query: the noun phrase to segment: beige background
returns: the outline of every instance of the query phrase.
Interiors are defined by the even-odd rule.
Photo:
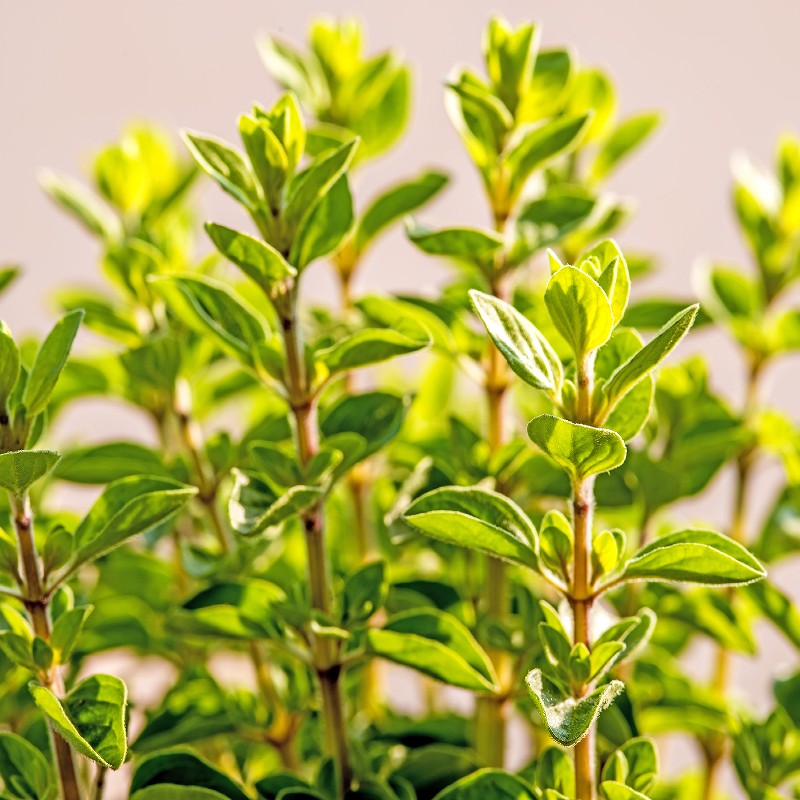
[[[300,41],[311,16],[354,14],[368,22],[371,47],[398,46],[415,68],[414,116],[409,135],[395,152],[364,175],[358,189],[367,194],[381,183],[429,164],[452,172],[453,186],[423,217],[434,223],[483,223],[484,211],[478,183],[442,109],[442,80],[455,62],[478,63],[481,29],[489,13],[497,9],[514,21],[531,16],[543,21],[545,44],[573,43],[583,60],[610,68],[617,80],[623,113],[653,107],[667,110],[667,122],[654,141],[616,176],[613,188],[638,200],[638,215],[619,238],[622,243],[660,254],[661,272],[639,290],[668,289],[687,295],[696,258],[711,255],[742,262],[746,259],[729,210],[729,157],[739,148],[767,161],[780,130],[800,128],[798,6],[785,0],[762,0],[758,3],[616,0],[483,3],[447,0],[305,2],[170,0],[44,2],[0,0],[2,23],[0,30],[0,260],[24,263],[25,277],[0,303],[0,313],[17,333],[44,331],[51,314],[47,299],[55,286],[68,282],[97,283],[95,244],[48,203],[35,183],[36,172],[45,165],[76,175],[93,149],[112,139],[132,116],[156,120],[174,129],[185,126],[233,138],[236,115],[253,100],[270,101],[277,91],[260,64],[253,42],[258,31],[271,30]],[[399,289],[433,286],[443,273],[394,233],[375,248],[361,277],[364,286]],[[772,676],[796,666],[796,657],[776,636],[765,632],[766,652],[759,660],[737,664],[737,680],[743,699],[765,705]],[[689,348],[709,351],[717,384],[737,399],[741,385],[741,365],[729,344],[720,336],[703,334]],[[97,438],[119,427],[142,426],[102,403],[72,420],[68,435]],[[690,505],[684,513],[724,524],[728,514],[729,479],[724,476],[702,503]],[[797,417],[795,363],[785,361],[770,374],[772,397]],[[238,222],[238,211],[214,189],[203,193],[203,212],[219,221]],[[325,299],[332,289],[326,269],[318,265],[310,282],[317,297]],[[769,500],[770,474],[754,494],[759,506]],[[790,568],[777,572],[777,578],[797,596]],[[696,654],[697,670],[708,668],[705,653]]]

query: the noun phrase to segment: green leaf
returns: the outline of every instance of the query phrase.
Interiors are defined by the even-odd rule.
[[[542,415],[533,419],[528,425],[528,434],[531,440],[572,476],[579,479],[612,470],[618,467],[625,461],[627,450],[621,437],[614,431],[575,423],[549,415]]]
[[[259,491],[254,482],[254,476],[239,470],[234,470],[235,482],[228,505],[229,518],[232,526],[236,532],[246,536],[253,536],[279,524],[291,517],[297,516],[320,500],[324,493],[320,487],[300,485],[293,486],[276,499],[271,494],[267,495]]]
[[[255,579],[239,581],[224,581],[213,584],[193,596],[180,607],[171,611],[167,619],[168,632],[181,636],[251,641],[257,639],[277,639],[284,635],[273,605],[286,601],[285,593],[273,583]]]
[[[770,581],[765,579],[748,586],[746,590],[748,596],[763,615],[773,623],[778,631],[800,651],[800,610],[790,598]]]
[[[531,386],[553,394],[559,393],[563,380],[563,369],[560,359],[542,333],[525,317],[511,305],[493,296],[472,289],[469,293],[476,312],[484,324],[491,338],[514,372]]]
[[[572,747],[584,737],[602,711],[609,706],[624,688],[620,681],[613,681],[599,688],[579,700],[566,695],[546,678],[539,669],[534,669],[526,677],[527,686],[544,723],[553,739],[563,746]]]
[[[294,229],[302,228],[304,219],[313,213],[314,209],[345,173],[359,144],[359,138],[354,138],[334,150],[324,153],[312,162],[306,170],[298,175],[291,187],[286,200],[284,215],[287,225]]]
[[[360,623],[369,619],[383,604],[388,587],[386,580],[386,564],[382,561],[375,561],[364,565],[347,578],[342,595],[342,625],[350,625]]]
[[[207,222],[204,227],[219,252],[238,267],[261,287],[267,289],[287,278],[295,276],[296,271],[277,250],[270,245],[249,235],[215,223]]]
[[[420,350],[430,345],[431,341],[429,336],[423,328],[412,325],[406,325],[407,332],[389,329],[369,329],[359,330],[338,340],[332,345],[315,353],[315,357],[321,361],[332,375],[371,365]],[[412,331],[416,327],[416,336],[407,335]]]
[[[241,788],[229,778],[206,761],[188,750],[176,749],[151,755],[140,762],[132,778],[130,790],[132,796],[148,787],[165,786],[180,786],[186,793],[187,798],[191,797],[190,790],[203,789],[213,792],[212,797],[217,794],[229,800],[250,800]],[[172,799],[168,793],[165,798]],[[154,800],[160,796],[153,795]],[[205,797],[199,795],[198,800]],[[178,795],[172,795],[177,800]]]
[[[245,115],[240,115],[238,123],[240,135],[253,171],[260,184],[272,210],[279,209],[281,191],[289,175],[289,163],[287,154],[279,140],[265,119],[258,119]]]
[[[293,241],[289,259],[300,271],[312,262],[336,250],[349,232],[354,222],[353,203],[346,175],[341,175],[302,219]]]
[[[71,179],[46,170],[39,178],[40,185],[56,204],[78,219],[89,231],[108,240],[119,238],[121,227],[118,219],[108,206],[101,201],[83,185]]]
[[[577,358],[581,359],[587,353],[599,347],[607,341],[611,334],[614,324],[614,317],[610,303],[605,293],[598,283],[583,271],[569,266],[560,269],[550,278],[545,293],[545,303],[556,328],[570,345]]]
[[[680,312],[665,325],[654,338],[622,364],[612,373],[604,387],[604,392],[607,398],[607,412],[613,409],[622,397],[640,380],[647,375],[669,354],[690,329],[698,310],[699,306],[693,305]]]
[[[4,322],[0,319],[0,412],[7,412],[7,401],[17,383],[20,372],[21,361],[19,350],[13,338],[9,329]]]
[[[51,800],[56,794],[56,789],[48,762],[39,750],[27,740],[11,732],[4,731],[0,733],[0,776],[6,789],[14,797],[23,800]]]
[[[225,352],[251,368],[255,368],[256,360],[253,351],[267,339],[265,322],[256,312],[224,284],[214,279],[174,275],[151,279],[151,283],[166,301],[170,310],[186,325],[201,335],[211,335],[218,346]]]
[[[97,674],[80,681],[61,702],[49,689],[34,683],[29,684],[29,689],[38,708],[44,713],[55,730],[79,753],[103,766],[116,770],[123,764],[127,750],[125,723],[125,711],[127,703],[127,689],[121,680],[113,676]]]
[[[426,171],[417,177],[396,185],[385,191],[372,202],[360,217],[354,235],[354,243],[357,253],[362,253],[381,231],[394,222],[422,206],[442,190],[449,180],[447,175],[434,171]]]
[[[541,168],[557,156],[567,153],[577,145],[586,131],[591,117],[590,113],[574,116],[565,116],[537,125],[526,126],[514,135],[503,155],[503,160],[511,176],[510,187],[511,198],[516,198],[533,172]]]
[[[83,310],[77,310],[68,314],[59,321],[50,332],[40,347],[28,377],[23,398],[23,402],[29,418],[41,413],[46,407],[61,372],[65,365],[83,316]]]
[[[619,164],[648,138],[661,123],[661,114],[657,112],[644,112],[632,116],[620,123],[600,147],[590,169],[590,179],[596,183],[607,177]]]
[[[622,783],[614,781],[603,781],[600,786],[600,791],[604,800],[649,800],[647,796]]]
[[[21,496],[37,481],[50,472],[58,462],[61,457],[59,453],[52,451],[20,450],[0,454],[0,488],[4,489],[14,495]]]
[[[557,747],[547,747],[536,760],[535,785],[543,789],[550,789],[568,797],[575,796],[575,783],[573,766],[569,757],[565,751]]]
[[[103,484],[134,475],[154,475],[166,477],[170,474],[161,457],[156,451],[133,442],[120,441],[72,449],[62,456],[53,473],[59,479],[81,484]]]
[[[433,230],[409,221],[406,225],[406,232],[410,240],[422,251],[429,254],[467,260],[474,263],[490,257],[504,245],[502,236],[492,231],[475,228],[455,227]]]
[[[535,800],[536,796],[522,779],[510,773],[497,769],[481,769],[459,780],[435,796],[434,800]]]
[[[400,430],[407,406],[406,400],[402,397],[386,392],[376,391],[343,397],[324,410],[320,418],[321,432],[326,439],[332,441],[344,434],[356,434],[362,442],[362,447],[356,452],[345,452],[345,459],[340,469],[345,470],[354,464],[372,454],[389,442]]]
[[[587,273],[597,281],[607,296],[612,309],[614,324],[618,325],[625,314],[630,294],[631,280],[627,262],[617,243],[612,239],[606,239],[584,253],[577,262],[576,267]]]
[[[645,579],[719,585],[740,585],[760,580],[766,576],[766,571],[757,559],[744,547],[725,535],[710,530],[688,529],[674,532],[658,538],[638,551],[626,565],[623,575],[624,580]]]
[[[590,217],[597,205],[597,199],[587,191],[579,187],[567,186],[554,186],[548,188],[545,194],[526,203],[522,208],[516,218],[515,225],[527,243],[527,253],[531,254],[548,246],[558,243],[569,233],[577,228]]]
[[[369,629],[366,633],[367,650],[375,655],[398,664],[410,667],[445,683],[479,692],[495,692],[497,679],[490,661],[467,628],[454,617],[441,611],[430,609],[406,611],[391,618],[382,629]]]
[[[53,627],[50,643],[55,654],[56,664],[66,664],[75,649],[79,637],[87,620],[95,607],[89,605],[74,608],[64,612],[56,620]]]
[[[481,489],[452,486],[436,489],[414,500],[402,515],[402,521],[415,530],[445,542],[480,551],[492,556],[533,569],[538,567],[538,542],[535,527],[528,517],[508,498],[498,493]]]
[[[648,792],[658,776],[658,755],[654,741],[646,737],[636,737],[624,743],[614,754],[623,768],[615,769],[613,763],[614,759],[609,759],[602,773],[602,781],[616,781],[624,784],[638,792]]]
[[[71,568],[95,559],[116,547],[129,538],[148,531],[165,521],[186,505],[189,500],[197,494],[197,489],[165,478],[134,476],[116,481],[108,485],[74,532],[75,551],[70,562]]]
[[[167,783],[146,787],[130,795],[130,800],[226,800],[226,795],[209,789]]]
[[[191,131],[182,131],[181,135],[191,154],[202,169],[219,184],[222,189],[246,207],[250,212],[257,210],[261,201],[255,179],[246,161],[238,151],[222,139]]]

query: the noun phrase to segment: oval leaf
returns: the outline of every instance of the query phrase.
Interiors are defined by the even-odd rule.
[[[21,496],[33,484],[53,469],[62,456],[54,451],[19,450],[0,454],[0,488],[4,489],[14,495]]]
[[[33,682],[29,687],[35,703],[48,719],[52,726],[76,751],[99,764],[116,770],[123,764],[127,751],[125,724],[125,712],[127,701],[127,688],[120,679],[113,676],[98,674],[89,677],[77,684],[61,702],[50,690]]]
[[[542,415],[533,419],[528,426],[528,434],[531,440],[556,462],[576,478],[582,478],[609,471],[618,467],[625,461],[627,450],[624,442],[616,431],[579,424],[561,419],[551,415]]]
[[[515,775],[498,769],[482,769],[456,782],[435,796],[434,800],[535,800],[536,796],[523,780]]]
[[[570,345],[578,359],[605,343],[610,336],[614,325],[614,318],[610,303],[604,291],[598,283],[583,271],[570,266],[565,266],[557,271],[549,280],[545,293],[545,303],[556,328]]]
[[[49,800],[55,796],[56,790],[48,763],[40,751],[27,740],[11,732],[3,731],[0,735],[0,777],[8,790],[13,792],[14,796],[26,800]]]
[[[433,609],[421,611],[408,611],[391,618],[382,629],[369,629],[366,634],[367,649],[372,653],[387,660],[415,669],[448,684],[479,692],[491,692],[495,690],[497,679],[488,657],[466,627],[454,617],[444,612]]]
[[[601,712],[611,704],[624,688],[620,681],[613,681],[595,690],[585,697],[578,699],[564,695],[558,688],[544,677],[540,669],[534,669],[526,676],[526,683],[536,706],[551,736],[560,744],[567,747],[573,746],[585,736]]]
[[[527,383],[532,386],[550,393],[558,393],[563,379],[563,368],[560,360],[550,344],[534,325],[511,305],[497,298],[472,289],[469,294],[476,312],[484,324],[494,343],[513,371]]]
[[[135,476],[115,481],[106,488],[76,529],[74,535],[75,551],[70,562],[71,568],[94,559],[117,546],[131,537],[148,531],[168,519],[197,494],[197,489],[163,478]]]
[[[626,565],[623,575],[624,580],[644,579],[696,583],[712,585],[740,585],[760,580],[766,576],[766,571],[757,559],[744,547],[725,535],[710,530],[686,529],[662,536],[641,549]]]
[[[482,489],[462,487],[444,487],[429,492],[413,501],[402,516],[402,520],[415,530],[445,542],[480,551],[492,556],[534,569],[538,566],[538,541],[535,526],[519,507],[506,497],[498,493]]]

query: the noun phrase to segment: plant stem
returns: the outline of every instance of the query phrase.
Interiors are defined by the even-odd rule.
[[[574,537],[574,553],[572,581],[569,600],[573,617],[574,643],[582,643],[591,650],[590,622],[589,618],[593,600],[591,581],[591,559],[594,501],[594,476],[586,478],[576,477],[573,481],[572,516]],[[576,795],[581,800],[595,800],[596,795],[595,782],[596,771],[595,758],[595,728],[591,725],[586,736],[574,746],[574,764]],[[579,360],[577,380],[577,407],[579,422],[591,424],[592,420],[591,396],[593,389],[593,366],[591,356]],[[591,690],[591,685],[586,685],[579,696],[583,696]]]
[[[46,641],[50,640],[51,628],[48,610],[49,598],[43,591],[40,561],[35,546],[32,515],[29,498],[25,496],[11,498],[15,529],[17,537],[24,581],[25,606],[30,614],[35,634]],[[58,768],[59,778],[63,800],[81,800],[81,794],[76,772],[73,754],[69,745],[50,725],[50,733]],[[56,666],[39,676],[42,683],[60,699],[64,694],[64,686],[60,671]]]
[[[729,533],[730,537],[740,543],[744,543],[748,509],[748,497],[752,467],[754,462],[755,452],[753,447],[747,447],[738,457],[736,463],[736,481]],[[705,747],[705,756],[706,764],[703,789],[703,800],[711,800],[715,795],[719,767],[727,753],[727,739],[722,734],[718,737],[712,737]],[[757,354],[750,353],[743,414],[743,425],[748,428],[758,408],[758,391],[763,362]],[[721,694],[725,692],[730,679],[731,654],[727,648],[720,646],[717,651],[712,680],[712,688]],[[729,603],[735,603],[735,590],[729,589],[726,594]]]
[[[308,385],[297,317],[297,286],[294,285],[289,304],[289,313],[281,319],[287,366],[287,386],[294,425],[297,453],[301,466],[305,467],[318,451],[318,424],[316,403]],[[312,657],[321,692],[323,720],[327,750],[336,760],[342,796],[349,790],[352,779],[347,742],[347,733],[340,681],[339,645],[335,640],[314,635],[312,639]],[[302,513],[307,552],[307,565],[312,607],[326,617],[330,616],[332,610],[327,547],[324,526],[324,507],[321,501]]]
[[[498,676],[499,692],[494,695],[480,696],[477,701],[476,726],[476,749],[480,763],[489,767],[503,767],[505,761],[508,696],[513,679],[511,660],[507,652],[498,648],[489,648],[487,652]],[[494,453],[503,445],[505,436],[504,403],[507,392],[507,380],[505,362],[497,348],[490,342],[488,348],[484,385],[487,408],[487,440],[490,452]],[[505,618],[508,606],[508,586],[505,562],[491,557],[486,557],[486,608],[488,617],[494,621],[500,622]],[[492,282],[491,291],[496,297],[503,298],[504,290],[501,280],[497,278]],[[503,221],[496,217],[496,227],[502,231]],[[496,273],[502,269],[502,262],[495,264]]]
[[[199,489],[198,498],[202,504],[211,529],[219,545],[222,554],[230,554],[231,544],[229,533],[219,513],[218,504],[218,486],[211,466],[203,457],[203,438],[201,429],[191,413],[191,393],[187,386],[180,391],[181,400],[174,409],[182,445],[194,468],[194,480]],[[252,640],[249,644],[249,653],[259,691],[265,703],[274,713],[274,719],[267,734],[267,739],[277,751],[284,766],[293,770],[298,766],[292,742],[295,731],[292,715],[288,713],[281,703],[259,643]]]

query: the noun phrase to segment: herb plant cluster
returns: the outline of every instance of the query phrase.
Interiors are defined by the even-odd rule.
[[[778,144],[776,175],[742,160],[734,172],[734,205],[755,269],[709,264],[698,277],[699,304],[665,298],[631,299],[636,280],[654,267],[649,256],[622,252],[612,237],[631,214],[631,203],[607,191],[606,179],[656,131],[661,118],[650,110],[619,120],[615,87],[605,71],[581,63],[570,48],[542,48],[540,26],[491,19],[483,35],[483,69],[457,68],[445,81],[445,109],[477,172],[488,225],[431,227],[426,205],[446,188],[449,176],[431,169],[407,176],[370,198],[354,197],[353,179],[397,144],[408,122],[412,92],[410,66],[394,51],[369,55],[358,23],[317,21],[303,49],[271,37],[259,43],[264,63],[285,93],[240,115],[237,145],[211,134],[184,129],[182,148],[155,126],[135,125],[95,156],[87,183],[48,172],[42,188],[96,239],[105,289],[58,288],[62,318],[40,344],[0,328],[0,781],[7,800],[343,800],[661,800],[726,798],[726,764],[751,800],[800,795],[800,672],[775,682],[775,709],[762,719],[729,691],[732,658],[758,652],[753,624],[764,617],[800,649],[800,613],[766,571],[800,550],[800,438],[792,420],[770,405],[761,378],[782,356],[800,348],[800,312],[783,299],[800,276],[800,139],[785,135]],[[452,270],[439,295],[360,295],[355,290],[365,255],[387,228],[405,225],[408,258],[437,259]],[[92,397],[126,404],[152,425],[151,439],[69,443],[56,453],[49,427],[66,410]],[[662,364],[693,328],[719,326],[741,348],[747,399],[734,407],[714,393],[715,376],[699,357]],[[101,666],[119,648],[168,669],[172,685],[159,701],[146,707]],[[726,529],[681,523],[673,505],[703,492],[720,472],[733,472],[736,486]],[[236,229],[210,220],[199,233],[193,186],[210,179],[242,212]],[[786,481],[765,521],[753,529],[752,486],[766,458],[782,464]],[[697,743],[697,770],[659,769],[657,737],[678,733]],[[334,271],[341,296],[324,308],[306,302],[307,274],[325,264]],[[61,509],[65,483],[97,488],[85,514]],[[709,670],[697,670],[687,650],[703,640],[715,653]],[[95,348],[71,350],[80,326],[97,334]],[[0,271],[0,292],[13,283],[16,268]],[[404,365],[373,367],[410,354]]]

